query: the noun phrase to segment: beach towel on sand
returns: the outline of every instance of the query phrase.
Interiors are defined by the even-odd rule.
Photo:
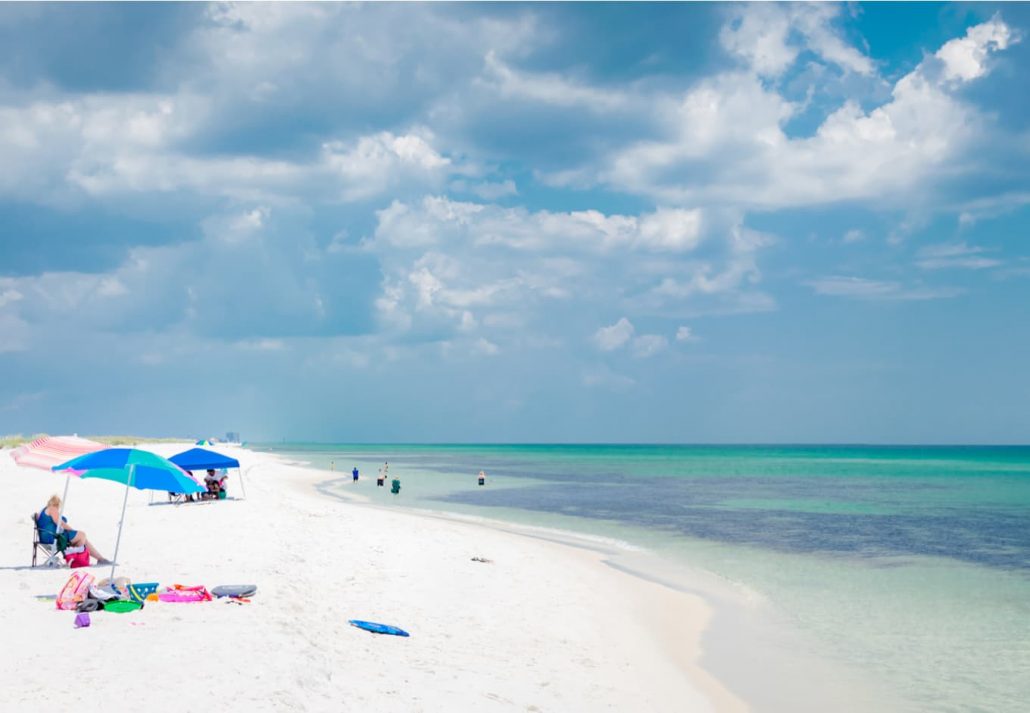
[[[206,588],[202,585],[188,587],[183,585],[175,584],[167,591],[163,592],[158,595],[158,599],[163,602],[188,603],[206,601],[211,601],[212,597]]]

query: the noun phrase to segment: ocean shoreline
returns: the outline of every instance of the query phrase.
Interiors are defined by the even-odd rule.
[[[404,503],[381,504],[364,495],[346,491],[352,481],[348,474],[319,481],[313,485],[320,494],[360,507],[389,512],[405,512],[414,516],[470,526],[584,551],[597,557],[599,563],[622,575],[683,595],[700,598],[710,611],[705,627],[699,632],[700,650],[696,665],[754,710],[791,712],[806,711],[908,711],[906,703],[896,700],[862,672],[820,659],[820,652],[771,608],[760,593],[683,561],[675,560],[624,539],[605,537],[569,529],[537,525]],[[297,466],[323,475],[336,472],[318,468],[308,461],[292,461]],[[796,677],[801,669],[811,673],[818,684]],[[656,636],[664,636],[660,626],[654,626]]]
[[[363,507],[382,512],[400,512],[412,517],[436,520],[464,527],[480,528],[512,537],[531,539],[562,548],[568,548],[588,554],[599,564],[614,571],[619,577],[626,577],[666,591],[665,596],[687,596],[698,599],[708,608],[711,603],[698,591],[691,591],[660,581],[641,572],[620,567],[611,558],[620,551],[639,549],[629,543],[615,540],[607,540],[574,531],[539,527],[501,520],[406,505],[389,506],[376,503],[363,495],[347,492],[333,486],[346,486],[352,482],[349,475],[324,478],[326,473],[337,472],[318,469],[309,462],[291,460],[270,449],[271,454],[281,457],[284,463],[305,470],[322,479],[312,483],[312,488],[321,495],[352,506]],[[723,682],[697,661],[702,654],[701,650],[682,652],[682,644],[669,636],[669,626],[653,622],[651,627],[652,635],[677,663],[687,676],[714,704],[717,711],[747,710],[751,707],[726,689]],[[688,637],[702,639],[705,635],[713,612],[709,612],[703,625],[686,630]]]

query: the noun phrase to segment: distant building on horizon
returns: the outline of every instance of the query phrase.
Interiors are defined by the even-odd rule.
[[[225,441],[229,443],[240,443],[241,441],[239,432],[230,432],[225,433]]]

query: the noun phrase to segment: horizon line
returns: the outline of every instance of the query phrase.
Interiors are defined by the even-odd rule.
[[[1021,448],[1030,447],[1030,443],[959,443],[873,442],[753,442],[736,441],[716,442],[656,442],[588,441],[466,441],[377,441],[361,442],[281,439],[277,441],[256,440],[245,442],[249,445],[273,445],[372,446],[601,446],[706,447],[727,446],[750,447],[882,447],[983,448]]]

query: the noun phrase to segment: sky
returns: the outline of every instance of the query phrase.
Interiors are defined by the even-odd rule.
[[[1030,430],[1030,6],[1019,4],[75,4],[0,4],[0,432],[216,436],[235,430],[251,441],[412,442],[547,442],[1028,443]]]

